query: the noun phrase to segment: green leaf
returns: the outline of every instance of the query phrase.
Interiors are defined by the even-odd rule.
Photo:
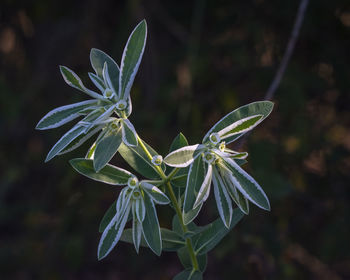
[[[96,172],[93,166],[93,160],[89,159],[79,158],[70,160],[70,163],[75,170],[81,174],[91,179],[108,184],[113,185],[127,185],[129,178],[134,177],[130,172],[120,168],[114,166],[109,164],[105,165],[99,172]]]
[[[178,149],[183,147],[188,146],[188,142],[185,136],[181,133],[179,133],[174,139],[170,147],[169,153],[170,153]]]
[[[166,204],[170,203],[170,201],[168,197],[158,188],[157,187],[145,182],[141,182],[140,185],[143,190],[149,195],[156,204]]]
[[[229,176],[226,175],[228,174],[223,173],[223,182],[229,194],[238,207],[240,208],[243,213],[248,214],[249,214],[249,203],[248,201],[234,185]]]
[[[58,154],[61,155],[67,153],[74,150],[79,147],[84,143],[90,138],[103,128],[103,125],[97,125],[92,127],[86,132],[81,134],[77,137],[68,145]]]
[[[162,246],[162,250],[171,252],[173,251],[177,251],[177,250],[185,245],[185,241],[174,232],[164,228],[161,228]],[[125,229],[120,239],[122,241],[129,243],[133,243],[132,230],[130,229]],[[140,246],[144,247],[148,247],[148,246],[143,236],[141,238]]]
[[[119,80],[120,70],[118,64],[108,55],[102,51],[98,49],[92,48],[90,54],[90,58],[91,64],[96,73],[99,78],[103,80],[103,69],[105,61],[107,63],[108,71],[110,78],[111,82],[116,93],[120,92],[119,91]]]
[[[116,201],[114,201],[108,209],[104,215],[100,223],[99,228],[99,232],[102,233],[106,228],[116,214]]]
[[[89,72],[88,74],[90,79],[99,90],[103,93],[105,91],[106,87],[105,83],[104,83],[103,79],[102,79],[97,75],[93,73]]]
[[[225,116],[214,125],[208,132],[203,139],[203,143],[209,142],[209,136],[213,133],[217,133],[230,125],[235,122],[244,118],[255,115],[263,115],[262,121],[270,114],[273,108],[273,103],[269,101],[257,101],[259,102],[254,102],[241,107],[231,112]],[[231,137],[225,139],[226,144],[231,143],[243,134],[238,134]]]
[[[78,76],[78,75],[68,68],[64,66],[60,66],[60,71],[66,83],[72,87],[77,89],[85,93],[94,98],[99,99],[103,99],[103,97],[95,92],[86,88],[79,77]]]
[[[221,140],[226,140],[224,139],[229,138],[238,134],[243,134],[251,130],[256,126],[262,121],[263,115],[254,115],[242,119],[237,121],[223,129],[218,132],[219,136],[220,136]]]
[[[245,171],[233,160],[224,157],[224,164],[226,168],[230,170],[232,174],[230,178],[232,182],[235,186],[246,198],[259,207],[265,210],[270,210],[270,204],[268,199],[265,193],[258,183]]]
[[[244,214],[237,208],[232,211],[233,213],[230,228],[226,228],[221,219],[221,218],[218,219],[206,226],[204,230],[195,237],[196,241],[195,252],[199,255],[205,254],[214,248],[222,239],[226,234],[230,232],[237,223],[243,218]]]
[[[162,246],[160,228],[157,216],[156,209],[152,200],[148,195],[145,195],[144,198],[146,213],[145,218],[142,224],[143,230],[143,235],[149,247],[155,254],[159,256],[160,255],[162,250]]]
[[[147,25],[145,20],[142,20],[136,27],[131,34],[126,45],[122,56],[119,82],[120,86],[119,93],[119,98],[126,100],[129,96],[132,85],[140,64],[144,50],[146,42],[147,32]]]
[[[196,144],[197,145],[186,146],[176,150],[170,153],[164,158],[164,162],[168,165],[174,167],[186,167],[192,163],[200,154],[203,150],[204,146]]]
[[[194,204],[193,207],[193,208],[197,208],[197,207],[205,202],[209,195],[210,191],[212,177],[212,173],[213,169],[211,164],[209,164],[204,179],[200,188]]]
[[[137,253],[139,252],[139,248],[141,243],[142,231],[142,224],[138,219],[135,210],[134,203],[133,205],[132,212],[133,216],[132,227],[132,234],[134,246]]]
[[[187,226],[188,232],[185,234],[183,231],[183,229],[180,223],[180,221],[177,215],[174,215],[172,222],[172,228],[175,233],[184,238],[190,237],[195,234],[199,233],[201,231],[202,227],[198,227],[194,222],[190,222]]]
[[[88,100],[86,101],[80,102],[72,104],[59,107],[51,111],[44,116],[39,122],[36,127],[36,129],[42,130],[56,128],[65,124],[71,121],[80,116],[79,112],[84,109],[88,108],[92,106],[97,105],[97,101],[95,100]]]
[[[127,207],[126,211],[125,211],[120,218],[117,213],[113,218],[104,231],[101,237],[98,248],[98,259],[100,260],[107,256],[114,247],[115,247],[119,240],[123,232],[123,230],[128,219],[129,214],[131,206],[130,203]]]
[[[198,156],[193,162],[190,167],[189,174],[187,180],[187,184],[186,188],[184,201],[183,210],[184,223],[187,224],[191,222],[198,214],[199,210],[201,209],[201,205],[194,209],[193,208],[194,204],[200,188],[205,177],[206,172],[203,160],[201,156]]]
[[[185,245],[185,241],[179,235],[173,231],[169,230],[170,229],[161,228],[162,248],[165,251],[177,251],[177,250]]]
[[[216,202],[220,217],[227,228],[229,228],[231,223],[233,210],[232,205],[231,199],[222,179],[219,175],[217,170],[214,167],[213,177],[214,193]]]
[[[181,168],[176,174],[176,176],[171,179],[171,183],[176,187],[185,188],[187,179],[187,175],[189,171],[189,166],[185,168]],[[172,143],[170,147],[169,153],[186,146],[188,146],[188,142],[184,135],[180,132],[175,138]],[[173,167],[169,167],[168,169],[167,167],[167,174],[168,176],[173,169],[175,169]]]
[[[139,199],[134,202],[135,211],[137,219],[141,222],[144,220],[146,212],[145,205],[143,199]]]
[[[185,246],[181,248],[177,251],[177,253],[178,257],[183,266],[187,269],[191,269],[193,268],[190,256],[188,252],[188,248]],[[207,256],[206,254],[202,254],[204,255],[197,256],[198,266],[199,264],[199,270],[202,272],[204,272],[206,268],[207,264]]]
[[[95,151],[94,158],[94,167],[97,172],[103,168],[111,159],[114,156],[122,142],[121,128],[117,128],[119,129],[111,129],[108,131],[106,133],[102,138],[97,144]]]
[[[135,170],[143,176],[150,179],[159,179],[160,177],[155,168],[155,167],[148,158],[144,151],[139,145],[135,147],[126,146],[123,142],[118,151],[127,163]],[[159,154],[155,151],[148,145],[144,142],[145,145],[150,152],[152,156]],[[164,164],[162,164],[163,171],[165,168]]]
[[[52,159],[52,158],[58,154],[65,148],[77,137],[84,132],[85,128],[85,127],[77,125],[78,126],[75,126],[60,138],[56,144],[55,144],[49,152],[45,160],[45,162],[47,162]]]
[[[203,278],[202,273],[198,271],[195,271],[190,269],[186,269],[178,274],[172,279],[175,280],[202,280]]]
[[[128,146],[137,146],[138,142],[137,138],[137,134],[135,129],[131,122],[127,119],[122,119],[122,129],[123,143],[127,145]]]

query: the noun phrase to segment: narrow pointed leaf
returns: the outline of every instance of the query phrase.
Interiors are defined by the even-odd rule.
[[[137,253],[139,252],[139,248],[141,243],[142,231],[142,223],[138,220],[136,215],[134,205],[136,204],[133,204],[133,213],[132,230],[133,242]]]
[[[70,160],[70,163],[75,170],[81,174],[91,179],[108,184],[113,185],[126,185],[129,179],[133,176],[130,172],[120,168],[114,166],[109,164],[106,165],[98,172],[95,171],[93,164],[94,161],[91,159],[78,158]]]
[[[187,184],[184,199],[183,211],[184,223],[187,224],[191,222],[198,214],[199,210],[201,209],[201,205],[193,209],[194,204],[200,188],[205,177],[205,168],[202,156],[200,156],[195,159],[191,165],[189,170],[189,174],[187,180]]]
[[[143,176],[150,179],[159,179],[160,177],[156,169],[140,146],[132,147],[126,145],[122,143],[118,151],[127,163],[135,170]],[[150,152],[152,156],[159,154],[156,151],[144,142],[145,145]],[[161,166],[163,170],[165,170],[165,166],[163,163]]]
[[[229,194],[238,207],[240,208],[243,213],[248,214],[249,214],[249,202],[235,186],[232,181],[229,175],[227,174],[226,173],[223,177],[223,183],[224,183]]]
[[[164,159],[164,162],[168,165],[174,167],[186,167],[192,163],[195,159],[195,158],[199,156],[204,146],[200,145],[196,144],[197,145],[186,146],[176,150],[167,155]]]
[[[168,204],[170,201],[168,197],[158,188],[157,187],[145,182],[141,182],[141,186],[144,191],[149,195],[156,204]]]
[[[113,94],[117,94],[116,89],[115,89],[110,77],[110,75],[108,69],[108,65],[106,61],[104,64],[102,75],[103,73],[103,76],[104,82],[107,87],[113,91]],[[118,91],[118,88],[117,89]]]
[[[104,215],[100,223],[99,228],[99,232],[102,233],[106,228],[116,214],[116,201],[114,201],[110,206]]]
[[[112,58],[102,51],[98,49],[92,48],[90,54],[90,58],[91,64],[97,75],[100,79],[103,79],[103,67],[105,62],[107,63],[109,76],[114,89],[117,94],[119,91],[119,76],[120,74],[119,67],[115,61]]]
[[[231,223],[233,210],[232,205],[231,199],[221,178],[216,170],[214,168],[213,177],[214,193],[217,206],[219,213],[220,216],[224,224],[227,228],[229,228]]]
[[[176,251],[185,245],[185,241],[174,232],[170,230],[163,228],[161,228],[162,246],[162,250],[171,252]],[[133,243],[132,234],[132,229],[125,229],[120,239],[121,241],[129,243]],[[148,246],[143,236],[141,238],[140,246],[144,247],[148,247]]]
[[[270,204],[268,199],[265,193],[257,182],[245,171],[233,160],[225,158],[224,161],[225,166],[230,170],[232,174],[231,178],[232,182],[237,188],[246,198],[259,207],[266,210],[270,210]]]
[[[208,197],[210,190],[212,175],[212,166],[213,165],[209,164],[204,179],[200,188],[194,204],[193,207],[193,208],[197,208],[200,204],[204,203]]]
[[[82,126],[76,125],[78,126],[75,126],[60,138],[58,141],[52,148],[49,152],[46,158],[45,162],[49,161],[50,160],[55,156],[58,154],[66,147],[77,137],[84,132],[85,128]]]
[[[106,86],[103,80],[104,79],[102,79],[95,74],[90,72],[88,74],[90,79],[99,90],[103,93],[106,88]]]
[[[98,94],[95,92],[86,88],[79,77],[78,76],[78,75],[68,68],[64,66],[60,66],[60,70],[63,77],[66,83],[72,87],[73,87],[89,95],[94,98],[100,99],[104,98],[99,94]]]
[[[128,146],[137,146],[138,143],[136,130],[135,129],[131,122],[127,119],[123,119],[122,122],[122,129],[123,143],[127,145]]]
[[[145,205],[143,199],[140,199],[135,201],[135,210],[137,219],[142,223],[145,217],[146,212]]]
[[[170,153],[178,149],[183,147],[188,146],[188,142],[185,136],[180,132],[174,139],[170,147],[169,153]]]
[[[131,206],[129,205],[123,216],[121,218],[116,214],[106,228],[103,233],[100,240],[98,248],[98,259],[100,260],[107,256],[114,247],[115,247],[119,240],[123,232],[126,222],[127,222],[129,213]],[[119,222],[117,221],[120,220]]]
[[[121,128],[117,129],[113,129],[109,130],[97,144],[95,151],[94,160],[94,167],[97,172],[101,170],[111,159],[114,156],[122,142]]]
[[[145,205],[146,211],[146,215],[144,220],[142,224],[143,230],[143,235],[149,247],[155,254],[159,256],[161,254],[162,248],[161,236],[159,224],[155,207],[153,202],[151,198],[147,195],[145,195],[144,198]]]
[[[226,234],[230,232],[239,221],[243,218],[244,214],[237,207],[233,212],[231,224],[229,229],[225,227],[225,226],[220,218],[216,220],[210,224],[205,227],[204,231],[198,234],[197,240],[195,248],[195,252],[199,255],[205,254],[214,248],[222,239]]]
[[[231,137],[238,134],[242,134],[247,132],[251,130],[259,124],[262,120],[264,116],[259,114],[260,115],[255,115],[244,118],[239,120],[228,126],[222,130],[221,129],[218,133],[221,139],[224,140],[227,138]]]
[[[75,138],[72,142],[63,149],[59,154],[60,155],[67,153],[74,150],[79,147],[94,135],[99,131],[102,129],[103,125],[98,125],[94,126],[89,130],[85,133],[80,134],[79,136]]]
[[[273,108],[273,103],[269,101],[257,101],[259,102],[254,102],[241,107],[231,112],[225,116],[214,125],[208,132],[203,139],[203,143],[209,142],[209,136],[213,133],[217,133],[230,125],[235,122],[244,118],[254,115],[264,115],[260,122],[264,120],[271,112]],[[243,133],[234,135],[225,139],[226,144],[228,144],[240,137]]]
[[[136,27],[131,34],[124,49],[121,62],[120,77],[119,83],[120,85],[119,93],[119,97],[126,100],[129,95],[130,91],[141,61],[145,46],[146,42],[147,33],[147,29],[146,20],[142,20]]]
[[[51,111],[44,116],[39,122],[36,127],[36,129],[42,130],[56,128],[65,124],[75,119],[81,115],[78,113],[84,109],[88,108],[97,104],[97,100],[88,100],[86,101],[80,102],[72,104],[59,107]]]

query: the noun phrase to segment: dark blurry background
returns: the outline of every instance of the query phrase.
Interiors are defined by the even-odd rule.
[[[89,52],[92,47],[100,48],[112,56],[118,63],[129,34],[141,19],[147,18],[149,35],[145,52],[132,92],[134,110],[131,119],[141,136],[165,156],[173,138],[182,130],[191,144],[197,143],[214,123],[234,108],[263,98],[276,72],[290,35],[299,1],[262,0],[238,1],[181,0],[173,1],[150,0],[114,1],[53,1],[45,0],[27,1],[1,0],[0,9],[0,279],[169,279],[182,269],[174,253],[164,253],[160,259],[144,248],[137,257],[132,245],[122,243],[103,261],[97,261],[96,252],[99,239],[98,226],[103,214],[116,197],[120,189],[93,182],[75,173],[69,165],[68,160],[85,154],[88,144],[73,152],[43,164],[48,150],[71,125],[48,131],[35,131],[35,125],[49,110],[62,105],[86,100],[87,96],[65,84],[59,72],[58,65],[65,65],[77,72],[86,84],[92,87],[87,75],[92,69],[89,63]],[[276,105],[270,117],[251,134],[241,149],[250,153],[247,169],[261,184],[270,198],[272,206],[271,212],[265,212],[253,206],[250,212],[210,255],[205,279],[350,279],[349,205],[350,153],[350,93],[350,8],[349,1],[312,0],[307,10],[297,45],[282,82],[273,99]],[[209,200],[197,222],[205,223],[217,218],[215,203]],[[171,211],[166,207],[159,207],[161,225],[169,227]],[[118,155],[114,163],[126,167]]]

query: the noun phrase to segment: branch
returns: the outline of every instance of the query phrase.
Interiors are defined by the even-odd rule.
[[[305,13],[309,0],[301,0],[298,10],[293,29],[286,49],[284,54],[280,65],[272,82],[269,87],[265,96],[265,100],[271,100],[273,97],[281,81],[294,50],[295,45],[299,35],[300,28],[301,28]]]

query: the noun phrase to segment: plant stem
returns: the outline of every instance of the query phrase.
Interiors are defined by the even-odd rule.
[[[178,170],[176,167],[167,177],[166,175],[163,171],[161,167],[156,165],[153,167],[155,167],[157,171],[160,176],[164,181],[169,193],[170,199],[175,209],[177,215],[179,219],[183,232],[187,234],[188,230],[187,226],[183,223],[183,219],[182,212],[173,189],[169,181],[176,173]],[[193,248],[191,239],[186,237],[185,242],[186,240],[186,245],[193,267],[195,270],[199,270],[199,267],[197,258]],[[146,154],[150,161],[151,161],[153,157],[139,136],[137,136],[138,140],[140,146]]]

